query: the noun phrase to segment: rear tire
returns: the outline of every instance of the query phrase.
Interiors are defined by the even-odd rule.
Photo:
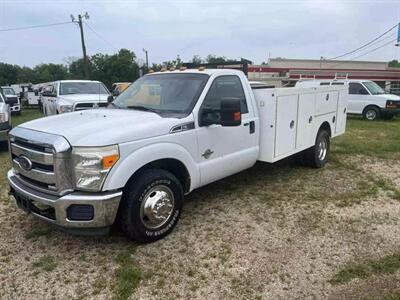
[[[317,135],[316,141],[314,146],[306,150],[305,150],[303,158],[304,158],[304,163],[308,166],[315,168],[320,168],[324,167],[328,160],[330,147],[330,136],[328,132],[321,128]]]
[[[369,106],[365,108],[363,112],[363,118],[366,120],[370,121],[374,121],[380,119],[381,115],[380,110],[378,107],[373,106]]]
[[[183,204],[183,189],[180,182],[174,175],[167,171],[160,169],[147,169],[133,179],[129,181],[123,193],[119,209],[118,216],[119,226],[127,237],[138,242],[144,243],[148,243],[156,241],[164,237],[170,233],[176,225],[180,216]]]

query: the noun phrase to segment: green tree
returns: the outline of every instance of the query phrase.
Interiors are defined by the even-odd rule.
[[[51,82],[53,81],[66,79],[68,76],[68,68],[65,66],[61,64],[55,64],[49,63],[51,64],[41,64],[34,67],[33,71],[35,74],[35,82],[33,83],[47,82]]]
[[[200,64],[204,61],[203,60],[199,55],[194,55],[192,58],[191,63],[196,64]]]
[[[400,68],[400,62],[396,60],[391,60],[393,61],[390,61],[388,65],[389,67],[393,67]]]
[[[3,85],[13,84],[13,83],[17,82],[18,72],[18,66],[4,63],[0,63],[0,84]]]

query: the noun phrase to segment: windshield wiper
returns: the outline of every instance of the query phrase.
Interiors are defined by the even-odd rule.
[[[133,109],[145,111],[154,112],[152,113],[160,114],[157,110],[144,106],[138,105],[134,105],[132,106],[127,106],[128,109]]]

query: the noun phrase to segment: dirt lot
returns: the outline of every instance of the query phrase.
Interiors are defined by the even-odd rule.
[[[7,299],[161,299],[287,299],[291,298],[332,299],[400,299],[400,151],[400,120],[370,123],[354,118],[349,121],[346,135],[334,141],[330,163],[322,170],[307,169],[290,160],[273,165],[259,163],[250,170],[200,189],[188,196],[180,222],[174,232],[165,239],[150,245],[137,245],[127,240],[116,231],[105,237],[77,237],[56,230],[20,212],[8,198],[5,174],[9,166],[8,155],[4,147],[0,154],[1,189],[0,200],[0,299]],[[35,112],[24,111],[22,116],[14,119],[18,122],[39,116]]]

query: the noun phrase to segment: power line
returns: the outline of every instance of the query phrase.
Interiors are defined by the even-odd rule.
[[[362,57],[378,50],[396,41],[398,39],[393,39],[386,43],[367,52],[352,58],[353,59],[346,60],[346,62],[353,61],[358,58]],[[333,69],[333,68],[343,64],[344,63],[338,63],[340,64],[336,64],[328,68],[329,69]]]
[[[71,22],[58,22],[60,23],[55,23],[39,25],[28,26],[22,27],[8,28],[4,29],[0,29],[0,32],[15,31],[31,29],[33,29],[47,27],[57,26],[67,24],[71,24]]]
[[[398,24],[395,24],[395,25],[377,37],[365,44],[351,51],[345,53],[341,55],[328,59],[326,60],[334,60],[348,55],[356,52],[362,49],[376,41],[398,26]]]
[[[89,29],[100,39],[102,40],[109,45],[115,49],[119,49],[116,46],[107,40],[99,34],[86,22],[84,22]]]

